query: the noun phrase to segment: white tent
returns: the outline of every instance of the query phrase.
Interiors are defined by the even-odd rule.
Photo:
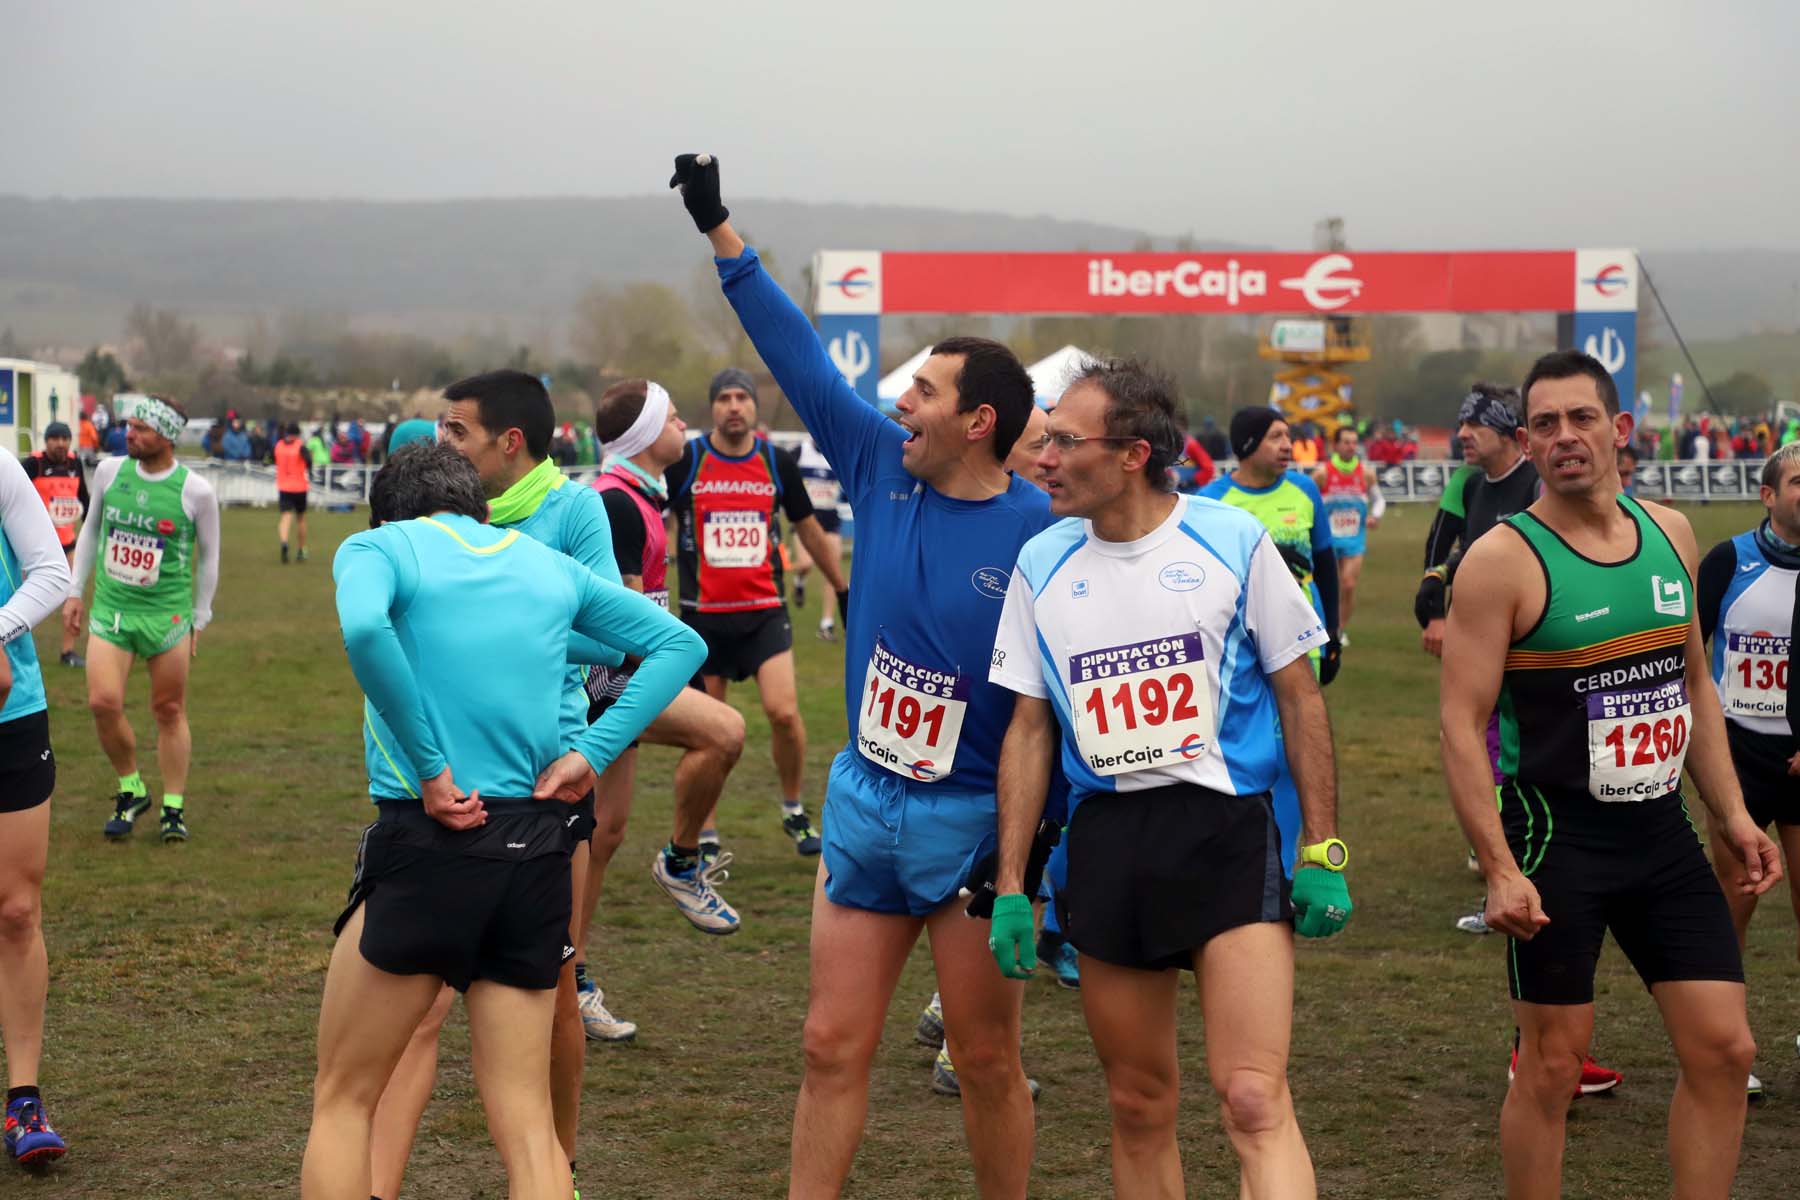
[[[930,355],[930,345],[922,348],[904,363],[881,378],[877,385],[878,400],[883,407],[891,407],[911,385],[913,375]]]
[[[1067,345],[1026,368],[1033,381],[1037,404],[1044,409],[1053,406],[1061,397],[1074,373],[1096,360],[1092,355],[1073,345]]]

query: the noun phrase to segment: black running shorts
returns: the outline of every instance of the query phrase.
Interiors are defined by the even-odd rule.
[[[591,789],[578,801],[569,807],[569,811],[563,815],[564,824],[572,844],[578,844],[586,842],[591,838],[597,826],[595,792]]]
[[[1800,779],[1788,773],[1787,764],[1800,746],[1800,741],[1791,736],[1771,735],[1744,729],[1727,719],[1726,727],[1730,752],[1748,811],[1759,828],[1767,829],[1771,823],[1782,825],[1800,825]]]
[[[707,657],[699,672],[703,676],[722,676],[732,683],[753,678],[764,662],[792,648],[791,624],[785,606],[779,606],[745,613],[714,614],[684,611],[681,618],[703,638],[707,648]]]
[[[1194,953],[1217,934],[1247,924],[1292,920],[1290,886],[1280,859],[1279,835],[1267,794],[1233,796],[1186,784],[1086,798],[1076,809],[1067,832],[1067,888],[1056,897],[1066,937],[1079,951],[1114,965],[1149,970],[1192,968]]]
[[[371,965],[395,975],[435,975],[462,992],[478,979],[524,989],[554,989],[563,960],[574,953],[567,940],[572,911],[570,858],[565,806],[540,803],[530,809],[492,812],[483,827],[458,833],[438,825],[415,803],[382,805],[381,817],[364,831],[348,905],[333,929],[339,935],[359,904],[366,908],[359,950]]]
[[[291,512],[304,515],[307,510],[309,492],[284,492],[278,492],[278,512]]]
[[[56,779],[56,765],[50,742],[48,712],[42,711],[0,723],[0,813],[28,810],[48,801],[53,793]]]
[[[1512,999],[1538,1004],[1575,1005],[1592,1003],[1595,969],[1606,932],[1610,932],[1647,987],[1666,981],[1715,980],[1743,982],[1741,955],[1726,901],[1679,792],[1646,802],[1599,802],[1584,792],[1544,789],[1507,780],[1500,790],[1501,818],[1513,856],[1536,887],[1549,922],[1528,941],[1508,939],[1507,968]]]

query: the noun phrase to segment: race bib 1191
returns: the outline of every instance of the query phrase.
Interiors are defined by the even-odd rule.
[[[858,721],[857,746],[866,759],[909,780],[938,781],[951,776],[970,693],[969,679],[957,672],[942,671],[916,664],[891,651],[878,636],[868,666]]]
[[[1069,694],[1078,751],[1088,767],[1098,775],[1109,776],[1198,760],[1211,748],[1215,731],[1214,710],[1200,633],[1194,632],[1072,654],[1069,661]]]
[[[1589,791],[1596,800],[1617,802],[1644,801],[1676,791],[1683,767],[1692,719],[1684,680],[1676,679],[1644,687],[1591,693],[1586,697],[1590,766]]]

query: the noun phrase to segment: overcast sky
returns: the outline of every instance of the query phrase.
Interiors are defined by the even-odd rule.
[[[296,0],[275,4],[182,0],[0,0],[0,111],[8,163],[0,192],[70,196],[443,198],[481,196],[643,194],[665,185],[673,153],[691,148],[721,155],[727,197],[905,203],[1099,220],[1167,233],[1307,249],[1318,216],[1341,213],[1357,248],[1635,246],[1643,248],[1800,247],[1800,5],[1790,0],[1594,0],[1169,2],[1005,3],[988,0],[713,3],[708,0]]]

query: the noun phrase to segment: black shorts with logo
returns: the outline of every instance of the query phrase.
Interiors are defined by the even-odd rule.
[[[1800,825],[1800,779],[1788,773],[1787,764],[1800,746],[1800,739],[1762,733],[1745,729],[1728,719],[1726,723],[1727,738],[1731,756],[1748,811],[1759,828],[1766,828],[1772,823],[1783,825]]]
[[[682,620],[697,632],[706,643],[707,657],[699,672],[703,676],[721,676],[733,683],[752,678],[764,663],[792,647],[791,625],[785,605],[747,612],[717,614],[682,611]]]
[[[1231,796],[1192,784],[1177,784],[1141,791],[1090,796],[1076,807],[1067,832],[1067,887],[1056,897],[1066,938],[1083,953],[1114,965],[1149,970],[1192,967],[1194,953],[1216,935],[1247,924],[1292,920],[1291,885],[1282,867],[1279,834],[1267,793]]]
[[[278,492],[278,512],[292,512],[304,515],[307,510],[309,492],[287,492]]]
[[[1647,987],[1666,981],[1715,980],[1742,982],[1745,974],[1727,903],[1679,792],[1642,802],[1599,802],[1583,791],[1545,789],[1508,780],[1500,788],[1501,821],[1514,857],[1537,889],[1544,912],[1551,920],[1529,940],[1509,939],[1507,967],[1512,999],[1539,1005],[1591,1004],[1595,971],[1605,934],[1610,932]]]
[[[50,742],[48,714],[45,710],[0,723],[0,812],[22,811],[37,807],[50,799],[55,787],[56,765]]]
[[[415,801],[382,803],[378,820],[364,831],[347,906],[333,928],[340,935],[359,904],[366,910],[358,949],[371,965],[395,975],[435,975],[462,992],[478,979],[523,989],[544,990],[555,988],[563,960],[575,953],[567,939],[573,910],[566,806],[544,802],[489,810],[488,822],[474,830],[452,831],[432,820]]]

